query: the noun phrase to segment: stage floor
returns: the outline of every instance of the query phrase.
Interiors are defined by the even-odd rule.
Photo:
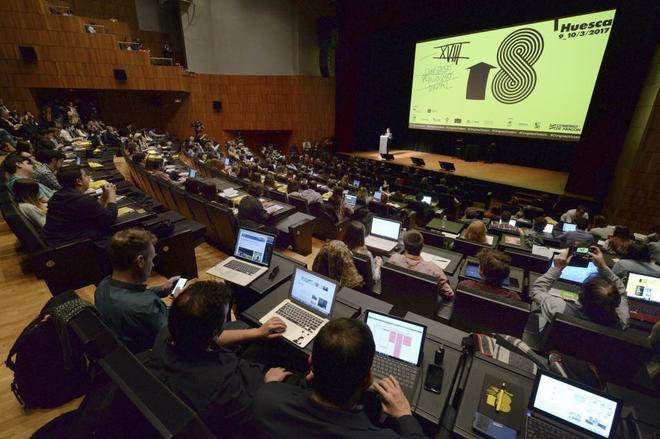
[[[391,150],[390,153],[396,158],[391,163],[413,167],[410,157],[420,157],[426,162],[425,166],[419,168],[440,172],[445,172],[440,169],[439,161],[453,162],[456,169],[452,174],[479,180],[562,195],[568,179],[568,173],[564,172],[499,163],[469,162],[450,156],[445,155],[406,150]],[[352,156],[381,161],[378,151],[347,153]]]

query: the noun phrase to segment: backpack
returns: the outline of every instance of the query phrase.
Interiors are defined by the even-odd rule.
[[[59,406],[85,393],[89,382],[89,377],[87,363],[82,351],[81,343],[76,336],[69,337],[68,322],[83,309],[92,305],[81,300],[74,291],[69,291],[50,299],[38,315],[21,333],[10,350],[5,363],[15,374],[10,388],[23,408],[50,408]]]

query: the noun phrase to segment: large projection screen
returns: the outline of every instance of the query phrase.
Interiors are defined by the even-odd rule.
[[[580,138],[605,49],[612,29],[615,9],[586,14],[425,41],[416,43],[409,121],[409,128],[490,134],[576,141]]]

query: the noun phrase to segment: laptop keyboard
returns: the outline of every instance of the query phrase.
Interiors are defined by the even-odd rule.
[[[576,436],[553,425],[534,417],[527,417],[527,429],[525,437],[530,438],[547,439],[545,438],[568,439],[574,439]]]
[[[306,330],[312,332],[319,328],[323,322],[323,320],[303,309],[290,303],[285,303],[283,306],[276,310],[276,313]]]
[[[415,366],[405,362],[396,360],[384,355],[376,353],[372,365],[372,373],[378,377],[386,377],[390,375],[394,376],[398,380],[402,387],[413,388],[418,368]]]
[[[371,235],[368,235],[365,240],[366,245],[369,246],[385,250],[388,250],[396,246],[396,242],[382,238]]]
[[[245,274],[252,275],[259,271],[260,267],[253,266],[253,265],[242,262],[238,260],[233,260],[225,265],[225,267]]]
[[[630,311],[633,312],[644,314],[655,317],[660,317],[660,308],[656,305],[648,304],[630,300],[629,305]]]

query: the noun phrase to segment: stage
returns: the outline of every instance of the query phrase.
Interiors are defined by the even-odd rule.
[[[388,162],[400,165],[415,167],[410,160],[411,157],[421,157],[427,165],[418,168],[445,173],[440,168],[439,161],[452,162],[457,169],[450,174],[464,177],[522,188],[546,192],[560,195],[564,194],[564,190],[569,174],[564,172],[507,164],[499,163],[469,162],[451,156],[407,150],[391,150],[390,153],[396,158]],[[381,161],[378,151],[347,153],[352,156]]]

